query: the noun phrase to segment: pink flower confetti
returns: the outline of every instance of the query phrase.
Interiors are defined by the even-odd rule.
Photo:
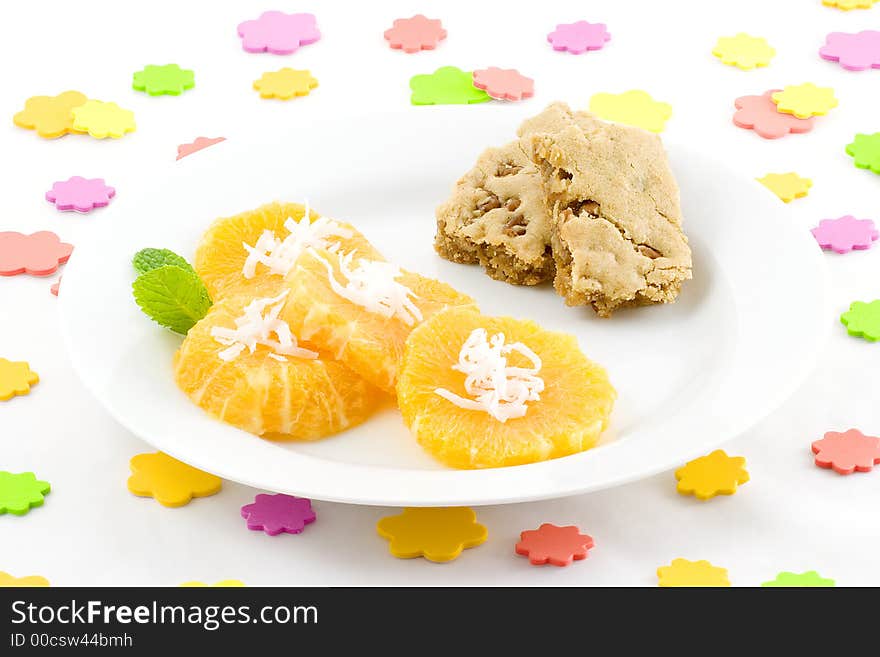
[[[415,53],[421,50],[432,50],[436,48],[440,41],[446,38],[447,32],[442,26],[442,22],[438,19],[429,19],[423,15],[419,14],[410,18],[398,19],[394,20],[392,27],[384,32],[384,38],[389,41],[391,49],[400,49],[407,53]]]
[[[855,250],[862,250],[870,248],[874,241],[880,239],[880,235],[873,221],[869,219],[857,219],[850,214],[836,219],[822,219],[818,226],[811,231],[821,248],[843,254]]]
[[[842,68],[853,71],[860,71],[872,68],[880,68],[880,31],[867,30],[855,33],[831,32],[826,37],[826,43],[819,51],[819,55],[824,59],[838,62]]]
[[[62,278],[60,275],[59,278],[51,285],[50,289],[50,293],[57,297],[58,295]]]
[[[822,468],[831,468],[836,472],[843,475],[851,474],[856,471],[863,472],[870,471],[874,465],[880,463],[880,438],[872,436],[866,436],[856,429],[851,429],[843,433],[833,432],[827,432],[822,439],[812,443],[812,450],[815,455],[815,464]]]
[[[262,531],[271,536],[283,533],[300,534],[306,525],[315,521],[317,514],[311,509],[311,500],[282,494],[258,494],[253,503],[241,507],[241,515],[247,522],[248,529]]]
[[[253,53],[270,52],[268,53],[285,55],[293,53],[301,46],[312,44],[319,40],[321,36],[316,24],[315,15],[308,13],[287,14],[277,11],[266,11],[258,19],[242,22],[238,27],[238,34],[242,39],[242,46],[245,51]]]
[[[74,247],[70,244],[62,242],[55,233],[48,231],[42,231],[27,235],[17,232],[0,232],[0,276],[10,276],[26,273],[37,276],[48,276],[55,272],[61,264],[66,263]]]
[[[554,50],[561,51],[567,51],[573,54],[581,54],[588,51],[601,49],[611,37],[603,23],[592,24],[585,21],[578,21],[570,24],[558,24],[555,31],[548,34],[547,39],[551,44]]]
[[[802,133],[809,132],[814,126],[814,117],[800,119],[790,114],[785,114],[778,112],[776,104],[772,101],[771,95],[778,90],[770,90],[759,96],[753,95],[740,97],[735,100],[736,111],[733,116],[733,121],[735,125],[741,128],[754,130],[757,134],[766,139],[775,139],[780,138],[790,133]]]
[[[582,560],[587,558],[589,550],[594,547],[594,542],[591,536],[581,533],[576,526],[558,526],[548,523],[543,523],[538,529],[521,532],[521,540],[515,545],[515,552],[520,555],[527,556],[532,565],[540,565],[549,564],[562,567],[570,565],[574,560]]]
[[[53,203],[59,211],[68,211],[73,210],[85,214],[95,208],[107,206],[115,194],[115,189],[105,185],[103,178],[88,179],[78,176],[74,176],[66,181],[55,182],[50,190],[45,195],[46,200]]]
[[[473,75],[473,85],[477,88],[486,91],[491,97],[495,99],[516,101],[532,97],[534,93],[534,80],[521,74],[516,69],[501,69],[494,66],[486,69],[474,70]]]
[[[197,137],[193,142],[179,145],[177,148],[177,155],[176,160],[179,160],[187,156],[218,143],[225,141],[224,137],[213,138]]]

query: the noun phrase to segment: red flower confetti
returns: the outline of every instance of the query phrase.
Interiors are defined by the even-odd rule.
[[[475,87],[486,91],[492,98],[496,99],[516,101],[534,96],[534,80],[521,74],[516,69],[502,69],[495,67],[473,71],[473,83]]]
[[[570,565],[573,560],[582,560],[588,557],[588,551],[594,547],[594,542],[591,536],[581,533],[576,526],[567,526],[561,527],[548,523],[544,523],[536,530],[522,531],[520,540],[515,547],[516,553],[528,557],[531,565],[539,565],[550,564],[561,567]]]
[[[392,28],[385,31],[384,36],[392,49],[401,49],[406,53],[415,53],[421,50],[434,50],[440,41],[446,38],[447,32],[442,26],[441,20],[435,19],[429,19],[423,15],[419,14],[410,18],[394,20]]]
[[[0,232],[0,276],[11,276],[26,273],[37,276],[47,276],[55,272],[61,264],[67,262],[73,250],[73,245],[61,241],[55,233],[48,231],[42,231],[28,235],[12,231]]]
[[[736,126],[746,129],[751,129],[765,139],[773,139],[780,138],[790,133],[802,133],[809,132],[814,126],[814,118],[801,119],[789,114],[780,113],[771,98],[772,94],[779,90],[770,90],[759,96],[753,95],[740,97],[735,100],[735,106],[737,110],[733,116],[733,121]]]
[[[866,436],[856,429],[851,429],[843,433],[833,432],[827,432],[822,439],[812,443],[812,450],[815,455],[815,462],[817,466],[824,468],[831,468],[836,472],[843,475],[851,474],[855,471],[864,472],[870,471],[874,465],[880,463],[880,438],[872,436]]]

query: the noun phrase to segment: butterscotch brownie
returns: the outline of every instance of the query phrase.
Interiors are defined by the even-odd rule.
[[[563,103],[555,103],[539,116],[524,122],[520,133],[527,136],[531,157],[540,172],[550,221],[551,246],[556,269],[554,285],[569,305],[591,305],[600,316],[610,316],[615,309],[624,306],[672,302],[676,297],[683,281],[691,278],[692,259],[687,239],[682,231],[679,192],[659,137],[638,128],[606,123],[585,112],[573,112]]]
[[[519,140],[498,148],[489,148],[481,154],[475,166],[457,181],[450,199],[436,209],[437,229],[434,248],[443,258],[460,263],[480,263],[491,278],[522,285],[534,285],[553,278],[554,264],[550,251],[550,229],[539,174]]]

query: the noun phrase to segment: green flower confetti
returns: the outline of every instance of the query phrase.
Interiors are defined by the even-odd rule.
[[[41,506],[44,501],[44,495],[48,494],[51,488],[48,482],[37,480],[33,472],[15,474],[0,470],[0,515],[7,513],[21,516],[25,514],[32,508]]]
[[[835,587],[835,580],[821,577],[816,571],[808,571],[801,573],[796,573],[784,571],[779,573],[774,580],[761,583],[761,587]]]
[[[848,311],[841,315],[840,320],[847,328],[849,335],[856,337],[860,337],[872,342],[880,340],[880,298],[869,303],[858,301],[852,303]]]
[[[411,102],[414,105],[455,104],[471,104],[489,101],[491,97],[484,91],[473,86],[473,72],[465,72],[454,66],[446,66],[438,69],[432,74],[415,75],[410,80],[410,87],[412,91]]]
[[[176,64],[171,63],[163,66],[149,65],[142,70],[133,74],[133,89],[145,92],[152,96],[163,95],[179,95],[184,91],[194,87],[194,71],[186,69],[182,69]]]
[[[846,153],[854,158],[854,163],[856,167],[870,170],[877,174],[880,174],[880,131],[869,135],[860,133],[855,135],[854,141],[846,146]]]

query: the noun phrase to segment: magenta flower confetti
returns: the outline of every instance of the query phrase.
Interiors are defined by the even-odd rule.
[[[107,206],[115,194],[115,189],[106,185],[103,178],[88,179],[78,176],[74,176],[65,181],[55,182],[50,190],[45,195],[46,200],[53,203],[59,211],[68,211],[73,210],[85,214],[95,208]]]
[[[838,62],[842,68],[853,71],[860,71],[872,68],[880,68],[880,31],[867,30],[856,33],[833,32],[826,35],[826,43],[819,51],[820,56],[824,59]]]
[[[551,44],[554,50],[561,51],[567,51],[573,54],[581,54],[588,51],[601,49],[611,37],[603,23],[592,24],[585,21],[578,21],[570,24],[558,24],[554,32],[548,34],[547,39]]]
[[[294,53],[300,46],[312,44],[319,40],[321,35],[317,27],[315,15],[308,13],[287,14],[277,11],[266,11],[258,19],[242,22],[238,27],[238,34],[242,39],[242,46],[245,51],[253,53],[266,52],[285,55]]]
[[[868,249],[876,240],[880,239],[880,235],[873,221],[869,219],[857,219],[849,214],[836,219],[822,219],[818,226],[811,231],[821,248],[843,254],[851,251]]]
[[[267,535],[274,536],[283,533],[300,534],[305,526],[315,521],[317,514],[311,509],[311,500],[283,494],[258,494],[253,503],[241,507],[241,515],[247,522],[247,528],[256,531],[263,530]]]

